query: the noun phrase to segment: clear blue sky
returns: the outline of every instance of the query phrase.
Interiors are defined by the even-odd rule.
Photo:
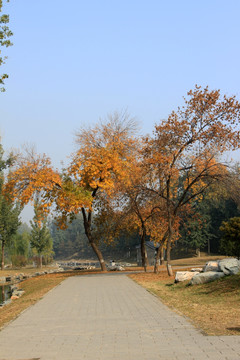
[[[10,14],[10,27],[14,33],[12,40],[14,45],[5,52],[9,58],[0,71],[9,73],[9,78],[6,82],[6,92],[0,94],[1,112],[0,132],[5,150],[27,143],[35,144],[38,151],[47,153],[53,160],[55,166],[60,167],[60,160],[66,161],[67,157],[74,149],[73,140],[74,131],[84,124],[92,123],[116,110],[126,109],[142,123],[142,133],[150,133],[157,122],[166,117],[173,109],[182,104],[182,97],[196,84],[221,89],[223,93],[230,95],[235,94],[240,98],[240,73],[239,69],[240,47],[240,0],[234,0],[180,0],[117,0],[94,0],[90,1],[72,0],[67,1],[59,0],[12,0],[4,6],[3,11]]]

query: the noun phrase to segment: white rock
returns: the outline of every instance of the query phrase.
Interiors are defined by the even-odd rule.
[[[205,272],[194,275],[189,284],[191,285],[200,284],[211,282],[225,276],[226,275],[222,272],[212,271],[207,271],[209,272]]]
[[[191,272],[202,272],[202,268],[193,268],[192,267]]]
[[[203,269],[203,272],[207,272],[212,271],[217,272],[219,269],[218,265],[218,261],[208,261],[205,265]]]
[[[228,258],[230,259],[225,259],[221,260],[218,262],[219,268],[219,270],[223,272],[226,275],[232,275],[237,274],[240,270],[240,265],[238,260],[234,258]]]
[[[196,274],[196,272],[188,271],[177,271],[175,275],[175,283],[182,282],[182,281],[191,280]]]
[[[116,268],[117,271],[124,271],[125,270],[121,265],[117,265]]]

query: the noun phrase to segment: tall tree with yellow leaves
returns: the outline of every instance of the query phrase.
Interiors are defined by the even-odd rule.
[[[60,216],[59,221],[63,223],[70,216],[71,220],[80,212],[82,213],[85,232],[91,246],[98,258],[103,271],[106,271],[106,265],[98,245],[99,240],[94,231],[93,217],[94,213],[98,211],[98,201],[99,197],[105,197],[114,196],[115,183],[118,181],[127,181],[129,172],[128,171],[132,158],[133,150],[135,146],[135,140],[132,136],[136,129],[136,123],[126,114],[116,113],[108,118],[105,124],[101,122],[92,128],[82,129],[76,134],[77,151],[73,154],[71,163],[64,176],[64,183],[69,185],[67,190],[56,197],[57,210]],[[73,200],[84,191],[86,201],[83,203]]]

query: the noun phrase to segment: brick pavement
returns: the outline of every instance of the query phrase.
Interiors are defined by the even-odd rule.
[[[124,275],[107,274],[83,276],[69,278],[50,292],[36,304],[24,312],[0,332],[0,360],[27,360],[31,359],[50,360],[136,360],[226,360],[240,360],[240,336],[226,336],[214,337],[206,336],[192,326],[186,319],[171,311],[155,297]]]

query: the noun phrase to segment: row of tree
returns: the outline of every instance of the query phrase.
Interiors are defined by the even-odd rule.
[[[193,219],[201,230],[206,229],[207,219],[201,217],[201,203],[210,188],[218,198],[223,195],[217,191],[217,184],[225,184],[225,188],[231,188],[233,194],[239,183],[238,169],[231,170],[222,155],[227,151],[239,149],[239,129],[240,105],[235,97],[221,96],[219,90],[210,91],[209,89],[196,86],[188,95],[183,106],[172,112],[167,119],[156,125],[152,135],[141,137],[136,135],[136,123],[125,114],[116,114],[109,116],[106,122],[99,122],[96,126],[80,130],[76,135],[77,150],[72,156],[69,166],[61,172],[54,170],[49,158],[28,151],[26,155],[20,155],[9,173],[4,188],[5,195],[23,205],[38,198],[38,211],[44,216],[54,209],[54,216],[59,226],[64,227],[81,213],[85,234],[101,265],[102,270],[107,270],[99,244],[102,239],[111,244],[125,229],[139,232],[141,239],[142,262],[146,269],[147,263],[145,241],[147,237],[159,243],[157,261],[166,249],[168,274],[172,274],[170,256],[172,245],[179,237],[182,219],[191,220],[191,226],[194,226]]]

